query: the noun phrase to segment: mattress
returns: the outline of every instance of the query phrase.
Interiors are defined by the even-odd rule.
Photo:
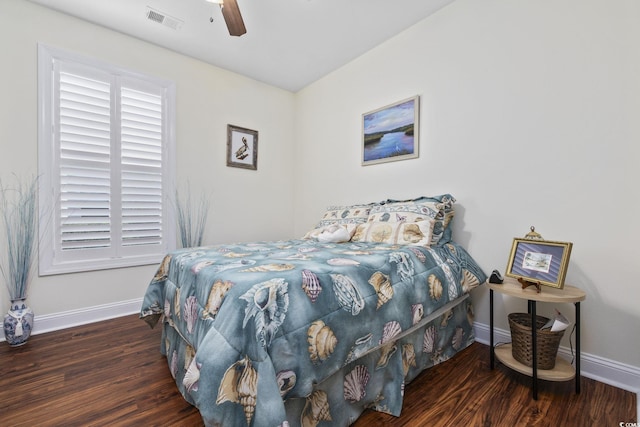
[[[185,399],[198,407],[207,426],[284,426],[349,425],[366,407],[399,416],[405,385],[424,369],[448,359],[473,342],[473,309],[468,292],[486,280],[481,268],[461,246],[454,242],[432,247],[368,242],[322,243],[311,239],[226,245],[178,250],[167,255],[147,289],[140,316],[152,326],[161,321],[163,325],[162,351],[167,357],[170,372]]]

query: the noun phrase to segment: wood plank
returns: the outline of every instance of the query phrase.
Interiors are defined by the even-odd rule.
[[[505,278],[503,284],[497,284],[486,282],[487,286],[494,291],[515,297],[542,302],[573,303],[586,300],[586,293],[582,290],[576,287],[569,285],[565,285],[563,289],[559,289],[542,285],[542,291],[538,293],[536,287],[528,287],[523,289],[521,284],[515,279],[511,278]]]
[[[556,358],[556,363],[553,369],[549,370],[545,369],[538,369],[538,378],[542,380],[555,381],[567,381],[575,378],[575,370],[569,361],[558,355]],[[533,368],[525,365],[514,358],[512,354],[512,344],[508,343],[500,346],[495,346],[495,356],[498,361],[520,373],[533,377]]]
[[[204,425],[198,411],[182,398],[169,372],[166,359],[159,353],[161,332],[159,328],[152,330],[136,316],[126,316],[115,319],[31,337],[26,345],[14,349],[0,342],[0,426],[109,426],[172,425],[188,427]],[[499,363],[492,372],[489,368],[489,351],[487,346],[475,343],[456,357],[421,374],[406,388],[403,412],[399,418],[367,410],[353,425],[357,427],[384,426],[446,426],[453,425],[476,426],[564,426],[617,425],[621,422],[636,422],[636,395],[586,378],[582,379],[582,393],[576,396],[573,382],[554,382],[540,381],[538,402],[531,399],[530,378],[509,369]]]

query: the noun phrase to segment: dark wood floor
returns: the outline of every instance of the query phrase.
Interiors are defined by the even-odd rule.
[[[107,321],[31,337],[26,345],[16,348],[0,342],[0,426],[203,426],[198,411],[183,400],[172,379],[164,357],[159,353],[160,329],[152,330],[136,316],[127,316]],[[487,347],[476,342],[457,357],[423,373],[406,387],[403,415],[398,418],[370,411],[366,412],[354,425],[358,427],[387,426],[618,426],[620,422],[636,422],[636,395],[583,377],[581,395],[575,395],[572,382],[562,383],[540,382],[538,401],[531,400],[529,378],[511,371],[500,365],[492,372],[489,368],[489,352]]]

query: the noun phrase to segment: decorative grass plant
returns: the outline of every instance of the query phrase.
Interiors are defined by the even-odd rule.
[[[36,245],[37,217],[36,203],[37,187],[37,179],[33,178],[28,183],[16,178],[17,183],[15,188],[7,188],[0,180],[0,206],[5,236],[5,250],[0,263],[0,270],[12,300],[26,299],[32,264],[35,257]]]
[[[190,188],[187,188],[184,195],[184,199],[181,199],[178,191],[176,191],[175,199],[176,211],[176,216],[181,246],[184,248],[202,246],[203,237],[205,229],[209,208],[209,198],[202,194],[198,201],[192,201]]]

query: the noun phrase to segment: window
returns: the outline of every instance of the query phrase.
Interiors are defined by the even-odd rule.
[[[175,226],[167,206],[169,182],[173,182],[175,168],[173,164],[175,145],[173,128],[175,97],[174,83],[146,76],[39,44],[39,137],[40,275],[158,263],[175,242]]]

